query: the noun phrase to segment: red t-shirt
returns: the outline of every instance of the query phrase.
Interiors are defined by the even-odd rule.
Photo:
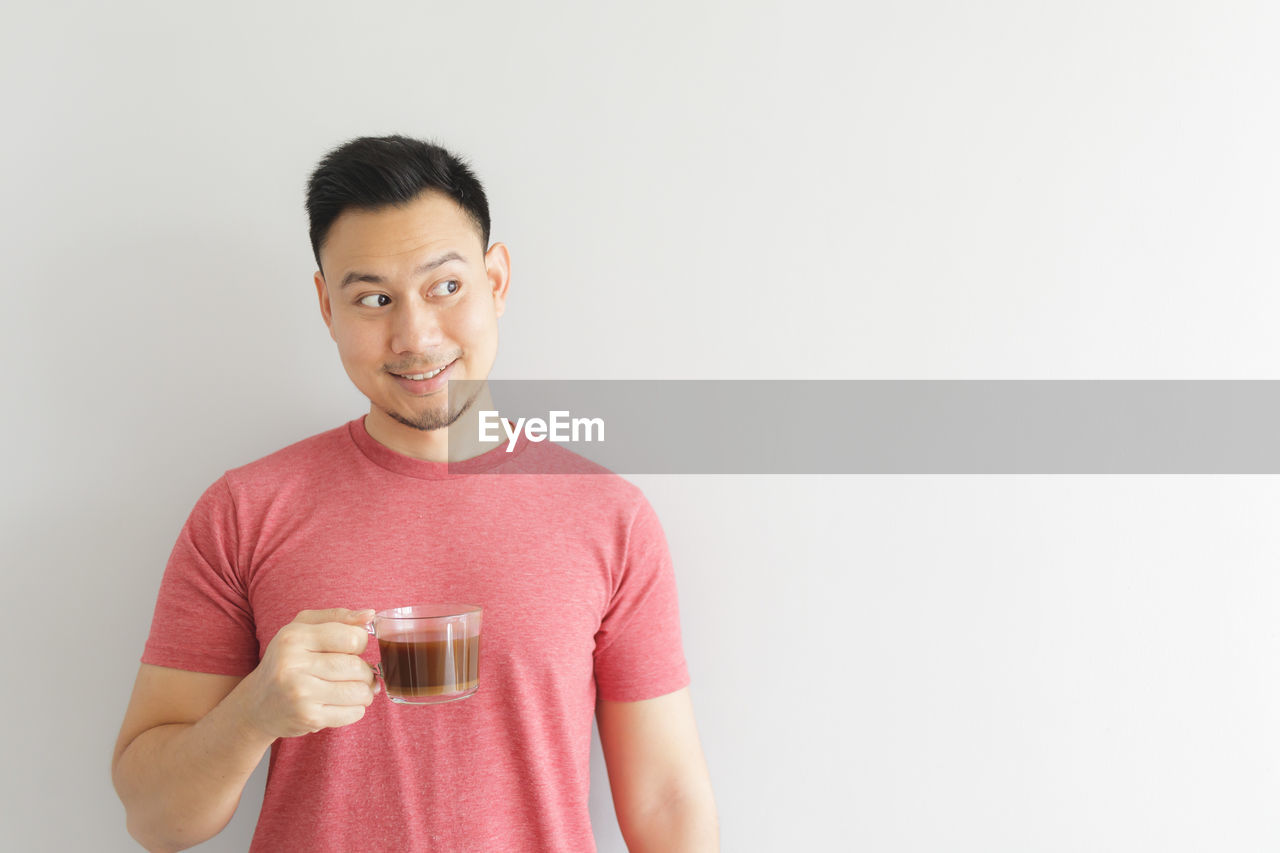
[[[591,727],[596,700],[636,701],[668,694],[689,684],[681,643],[674,574],[661,525],[638,487],[561,448],[520,438],[510,454],[503,446],[453,467],[403,456],[372,439],[360,418],[224,474],[199,499],[179,537],[165,571],[142,662],[200,672],[247,675],[275,634],[303,609],[391,607],[449,601],[483,606],[479,690],[468,699],[432,706],[397,706],[380,693],[361,722],[275,742],[272,748],[265,796],[252,851],[330,851],[375,850],[594,851],[588,805]],[[378,645],[371,641],[363,657],[375,663]]]

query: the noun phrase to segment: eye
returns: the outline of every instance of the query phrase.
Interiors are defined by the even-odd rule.
[[[443,288],[452,286],[447,292],[440,293],[439,295],[452,295],[460,290],[461,286],[460,282],[456,280],[447,280],[437,285],[432,289],[438,291]]]
[[[358,300],[358,304],[368,307],[382,307],[389,303],[389,298],[384,294],[370,294]],[[385,301],[380,301],[375,304],[371,304],[369,300],[387,300]]]

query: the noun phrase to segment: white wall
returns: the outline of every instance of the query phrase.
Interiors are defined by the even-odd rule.
[[[1,846],[25,850],[133,850],[107,770],[167,554],[194,499],[219,473],[363,412],[315,308],[302,199],[306,175],[324,151],[352,136],[397,132],[434,137],[470,157],[491,194],[494,238],[510,245],[514,274],[496,378],[1275,378],[1280,114],[1275,95],[1280,14],[1274,4],[1189,2],[748,3],[545,4],[143,3],[30,5],[0,30],[6,132],[1,136],[4,388],[3,576],[7,600]],[[663,519],[676,561],[695,705],[719,803],[725,850],[1276,850],[1280,789],[1277,483],[1275,478],[637,477]],[[259,777],[227,831],[201,849],[245,850],[260,798]],[[621,850],[596,747],[593,810],[601,851]],[[747,429],[768,402],[747,400],[729,417]]]

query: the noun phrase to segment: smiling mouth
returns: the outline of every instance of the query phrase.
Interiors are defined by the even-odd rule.
[[[409,374],[407,373],[392,373],[402,378],[418,381],[429,379],[437,375],[451,365],[453,361],[429,372]]]

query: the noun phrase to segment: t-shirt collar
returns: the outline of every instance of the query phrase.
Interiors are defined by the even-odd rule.
[[[380,443],[369,434],[365,425],[365,415],[348,422],[348,431],[353,441],[362,454],[375,464],[394,473],[424,479],[443,479],[454,478],[491,470],[509,462],[520,455],[527,447],[529,441],[518,435],[514,440],[514,449],[507,453],[508,443],[504,443],[473,458],[451,463],[418,459],[398,452]]]

